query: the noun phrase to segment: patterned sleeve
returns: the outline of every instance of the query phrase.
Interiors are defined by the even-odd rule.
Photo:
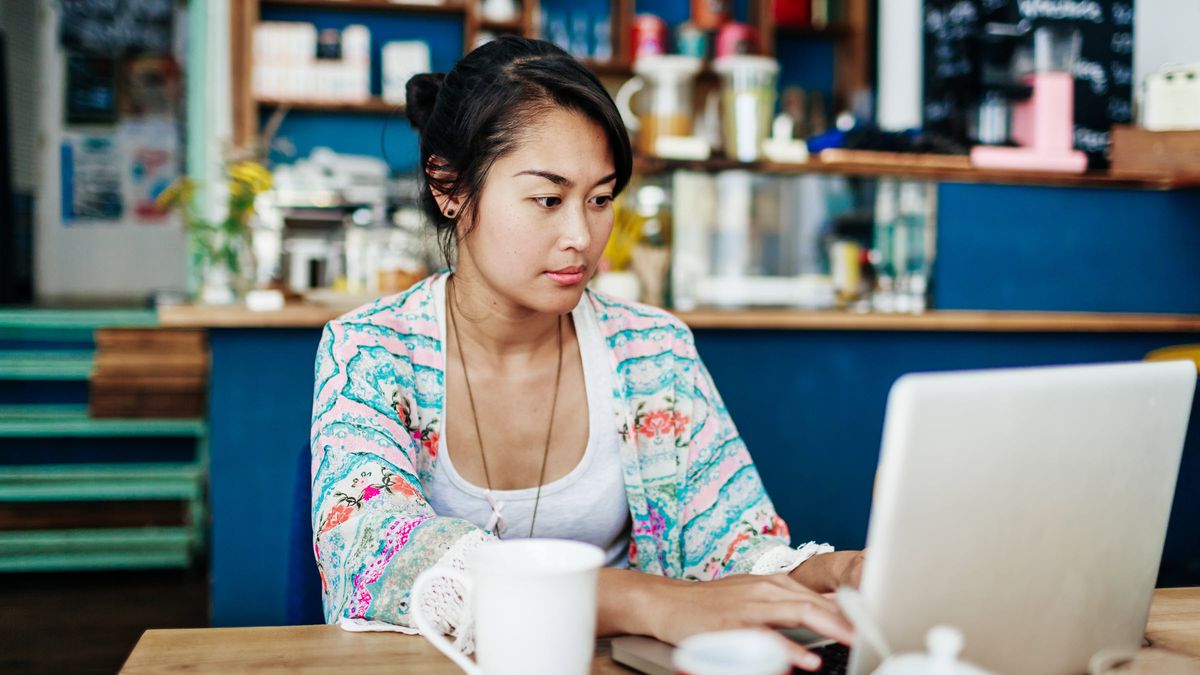
[[[312,512],[315,554],[322,583],[326,622],[334,623],[387,624],[411,629],[410,587],[422,570],[438,563],[462,568],[462,557],[491,537],[465,520],[437,517],[426,499],[418,477],[418,442],[408,427],[410,406],[416,391],[416,378],[430,375],[415,372],[410,360],[399,355],[409,353],[415,337],[369,321],[333,321],[325,328],[316,359],[311,445],[313,453]],[[448,634],[466,622],[460,596],[448,581],[431,594],[430,609]]]
[[[683,366],[676,376],[675,407],[680,447],[686,449],[686,458],[680,471],[680,485],[683,547],[686,564],[685,577],[706,580],[742,573],[767,574],[788,572],[813,555],[834,550],[827,545],[810,542],[794,549],[790,545],[789,528],[775,511],[755,466],[707,370],[689,338],[683,349],[687,358],[678,360]]]

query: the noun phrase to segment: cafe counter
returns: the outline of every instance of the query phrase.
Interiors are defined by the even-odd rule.
[[[888,390],[896,379],[907,372],[1139,360],[1156,348],[1200,342],[1200,315],[1075,312],[934,311],[916,316],[782,310],[706,310],[678,313],[695,333],[697,346],[761,472],[770,496],[797,540],[825,540],[839,547],[863,547]],[[320,617],[295,615],[287,571],[299,557],[311,556],[311,543],[295,538],[296,526],[307,518],[308,450],[314,359],[323,324],[351,309],[351,304],[293,304],[277,312],[251,312],[243,308],[184,306],[160,309],[162,326],[208,328],[212,365],[209,406],[211,437],[211,551],[213,626],[246,626],[320,621]],[[1193,536],[1200,515],[1200,411],[1194,411],[1158,585],[1200,585],[1200,541]]]

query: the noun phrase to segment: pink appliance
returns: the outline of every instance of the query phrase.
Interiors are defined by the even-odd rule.
[[[1021,79],[1033,89],[1030,98],[1014,105],[1011,135],[1018,147],[980,145],[971,149],[971,164],[981,168],[1083,173],[1087,167],[1087,154],[1074,149],[1074,81],[1072,69],[1080,48],[1081,38],[1078,30],[1047,26],[1034,31],[1032,50],[1026,49],[1022,70],[1028,73]]]

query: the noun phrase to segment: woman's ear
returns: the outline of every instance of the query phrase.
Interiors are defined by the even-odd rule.
[[[452,196],[449,190],[456,178],[456,172],[449,168],[447,163],[443,158],[432,154],[426,164],[426,171],[431,191],[443,215],[449,219],[454,219],[460,216],[463,208],[463,201],[461,197]]]

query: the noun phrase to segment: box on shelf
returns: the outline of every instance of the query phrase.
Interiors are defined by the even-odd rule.
[[[1151,131],[1143,128],[1130,126],[1114,126],[1112,132],[1111,161],[1111,173],[1115,176],[1141,177],[1148,176],[1200,176],[1200,130],[1166,131]]]

